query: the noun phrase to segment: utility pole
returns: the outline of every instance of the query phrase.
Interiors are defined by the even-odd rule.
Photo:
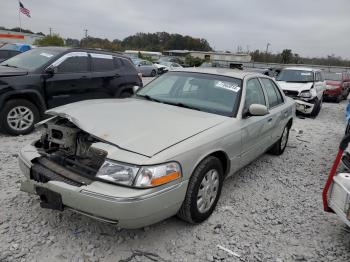
[[[88,36],[88,29],[84,29],[85,33],[85,38],[89,37]]]
[[[49,35],[52,36],[52,29],[53,28],[49,27]]]
[[[266,50],[266,56],[268,53],[268,49],[271,44],[269,43],[267,43]]]

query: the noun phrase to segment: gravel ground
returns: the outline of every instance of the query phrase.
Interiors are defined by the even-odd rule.
[[[40,208],[38,198],[19,191],[21,176],[17,163],[17,154],[20,148],[38,136],[38,133],[20,137],[11,137],[0,135],[0,261],[164,261],[350,261],[350,231],[334,214],[324,213],[322,209],[321,192],[345,127],[344,112],[346,101],[339,104],[331,103],[324,105],[319,116],[315,119],[296,119],[291,132],[288,147],[283,155],[278,157],[266,154],[226,181],[218,206],[212,216],[201,225],[189,225],[173,217],[155,225],[137,230],[123,230],[68,211],[60,212]],[[232,254],[220,249],[218,245],[231,250]]]

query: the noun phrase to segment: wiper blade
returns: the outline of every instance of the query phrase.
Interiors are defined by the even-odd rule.
[[[163,103],[163,101],[161,101],[152,97],[148,95],[136,95],[138,96],[146,99],[150,101],[156,102]]]
[[[199,111],[203,111],[201,109],[190,105],[184,104],[180,102],[176,103],[168,102],[163,102],[166,104],[177,106],[190,109]]]
[[[17,68],[19,67],[7,64],[2,64],[0,65],[10,67]]]

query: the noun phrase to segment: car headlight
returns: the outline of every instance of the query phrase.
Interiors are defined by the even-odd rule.
[[[311,98],[316,96],[316,90],[314,89],[309,90],[311,91],[302,91],[299,95],[300,97],[305,98]]]
[[[106,160],[101,167],[96,175],[98,178],[115,183],[125,185],[132,186],[140,188],[144,188],[153,187],[165,184],[180,178],[182,176],[180,164],[173,162],[152,166],[140,166],[142,167],[117,162],[110,160]]]
[[[127,185],[131,186],[133,183],[138,172],[140,168],[136,166],[129,165],[109,160],[105,160],[105,161],[100,168],[96,176],[98,178],[120,184]]]

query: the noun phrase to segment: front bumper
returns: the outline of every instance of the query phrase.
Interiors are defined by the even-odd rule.
[[[32,165],[31,160],[38,156],[34,146],[29,145],[23,148],[19,156],[19,165],[25,177],[21,184],[21,191],[36,194],[38,188],[43,188],[60,195],[62,203],[65,209],[69,209],[105,222],[114,223],[123,228],[137,228],[149,225],[160,221],[176,214],[180,208],[184,199],[186,193],[188,181],[183,181],[168,187],[147,189],[135,189],[96,181],[88,185],[84,185],[79,187],[59,181],[49,181],[45,183],[37,182],[30,178]]]
[[[315,100],[312,100],[308,102],[301,100],[297,99],[295,100],[296,104],[296,110],[304,114],[311,114],[311,113],[316,105],[315,102]]]
[[[337,175],[333,178],[333,183],[330,189],[329,200],[328,199],[329,206],[337,215],[344,223],[350,227],[350,174],[348,173],[341,173]]]

